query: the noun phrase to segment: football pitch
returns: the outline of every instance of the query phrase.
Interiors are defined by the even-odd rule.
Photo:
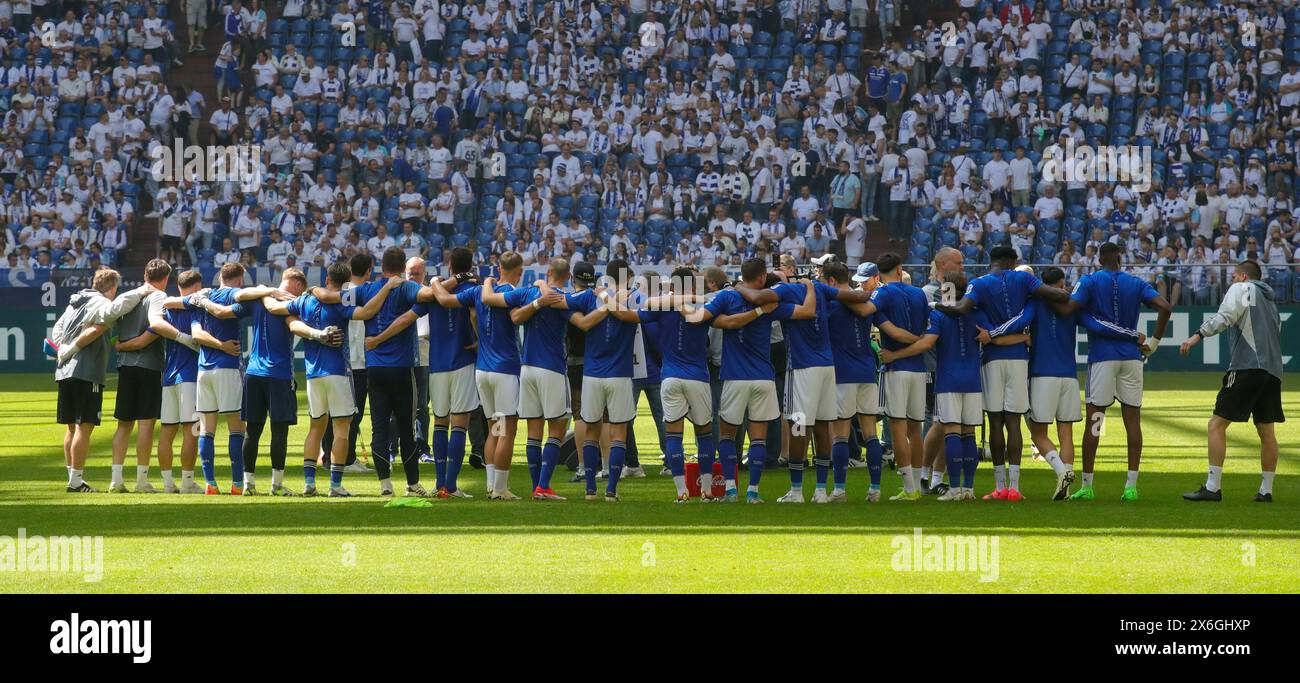
[[[461,481],[474,500],[434,500],[430,508],[385,508],[373,474],[348,474],[345,483],[358,496],[351,499],[110,494],[74,495],[63,493],[62,427],[53,423],[55,392],[50,374],[0,377],[0,537],[102,536],[102,576],[87,582],[87,572],[0,571],[0,592],[115,592],[182,593],[237,592],[940,592],[1297,592],[1300,586],[1300,390],[1284,391],[1285,410],[1292,420],[1279,428],[1281,455],[1273,505],[1251,502],[1259,480],[1258,440],[1249,424],[1230,429],[1222,504],[1192,504],[1179,497],[1204,482],[1206,425],[1219,383],[1217,373],[1150,373],[1146,377],[1144,458],[1138,503],[1120,503],[1126,448],[1116,406],[1098,457],[1097,501],[1051,502],[1051,468],[1024,455],[1023,503],[865,503],[866,468],[850,470],[848,505],[777,505],[774,500],[789,487],[786,470],[770,470],[763,478],[764,505],[675,505],[672,479],[659,475],[658,448],[651,428],[637,430],[647,478],[621,481],[622,503],[587,502],[562,467],[555,488],[568,502],[486,501],[483,472],[466,467]],[[105,394],[105,423],[96,430],[86,479],[98,489],[108,488],[114,384]],[[304,415],[291,433],[287,485],[300,491]],[[523,496],[528,483],[521,426],[510,488]],[[931,554],[968,541],[980,557],[965,564]],[[223,425],[217,436],[218,478],[228,490],[230,480]],[[260,488],[269,490],[268,430],[258,464]],[[982,462],[976,492],[992,489],[992,466]],[[898,475],[885,470],[884,494],[896,491]],[[134,448],[125,466],[128,485],[133,482]],[[423,467],[424,484],[433,484],[432,464]],[[160,485],[156,462],[150,479]]]

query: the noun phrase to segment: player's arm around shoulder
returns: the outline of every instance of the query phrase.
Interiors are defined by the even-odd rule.
[[[387,298],[395,288],[399,287],[403,281],[401,277],[393,276],[388,279],[380,290],[366,302],[364,306],[352,308],[351,319],[364,321],[373,318],[381,309]]]
[[[817,315],[817,284],[811,281],[805,283],[805,293],[802,302],[794,307],[790,314],[790,319],[795,320],[811,319]]]

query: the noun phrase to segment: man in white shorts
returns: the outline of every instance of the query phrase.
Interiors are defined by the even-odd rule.
[[[773,302],[758,306],[748,303],[736,287],[720,290],[709,303],[686,316],[686,321],[692,323],[712,321],[713,326],[724,330],[721,375],[723,384],[717,416],[722,422],[717,448],[727,482],[724,502],[737,502],[739,498],[734,476],[737,460],[734,437],[741,424],[748,420],[749,451],[747,455],[750,476],[746,497],[746,503],[762,503],[759,488],[766,452],[767,424],[780,416],[770,352],[771,324],[767,321],[750,325],[769,314],[778,320],[809,319],[816,315],[816,287],[804,287],[804,301],[799,306]],[[741,265],[741,281],[747,289],[758,290],[770,284],[766,262],[753,257]],[[772,283],[780,281],[772,275]]]
[[[881,388],[898,470],[903,480],[903,489],[890,500],[910,501],[919,500],[921,496],[920,478],[923,449],[921,426],[925,418],[928,374],[922,356],[909,356],[885,364]],[[882,350],[899,351],[919,339],[926,329],[930,311],[928,299],[922,289],[904,282],[900,256],[888,251],[876,261],[882,284],[871,293],[867,313],[874,315],[873,323],[882,333],[880,337]]]
[[[501,291],[485,286],[480,291],[481,303],[496,308],[508,308],[511,321],[524,329],[520,366],[517,416],[527,422],[526,453],[534,500],[563,500],[551,487],[551,478],[560,458],[560,446],[566,434],[570,415],[566,341],[569,312],[555,307],[563,302],[564,294],[560,291],[567,286],[570,278],[569,263],[563,259],[554,259],[549,266],[547,280],[530,286]],[[541,444],[544,428],[547,434],[545,447]]]
[[[586,499],[597,500],[596,474],[599,470],[601,433],[608,429],[608,476],[604,498],[608,502],[618,502],[617,488],[626,460],[626,442],[627,426],[636,416],[633,381],[633,353],[639,315],[623,301],[632,272],[626,261],[614,258],[606,265],[606,278],[614,290],[587,288],[566,298],[565,305],[573,312],[568,321],[586,333],[583,366],[583,385],[581,395],[581,418],[588,428],[583,446],[583,465],[587,484]],[[574,275],[585,286],[588,275],[585,267]]]
[[[304,444],[304,496],[315,496],[317,492],[315,475],[322,440],[328,424],[333,424],[334,437],[330,458],[330,497],[348,497],[352,495],[341,485],[348,458],[348,436],[352,419],[357,410],[350,370],[346,331],[349,322],[369,320],[379,312],[391,290],[403,280],[393,276],[379,292],[362,307],[339,304],[325,304],[309,294],[298,298],[288,304],[289,328],[295,334],[305,339],[304,347],[310,427]],[[340,292],[351,279],[353,271],[347,261],[331,265],[328,269],[326,287],[331,291]]]
[[[816,315],[807,319],[796,319],[785,325],[789,367],[786,383],[786,416],[791,424],[791,448],[789,454],[790,491],[777,502],[803,503],[803,472],[809,437],[815,435],[816,486],[812,502],[819,503],[832,502],[826,490],[832,457],[831,425],[840,419],[834,361],[830,337],[831,331],[828,321],[828,302],[833,301],[865,310],[869,294],[863,290],[839,289],[818,281],[796,281],[778,284],[767,291],[740,287],[736,289],[752,306],[776,302],[797,305],[803,303],[811,288]],[[824,259],[823,270],[829,264]]]
[[[240,414],[243,394],[243,375],[238,352],[230,353],[222,348],[225,342],[238,341],[240,329],[239,319],[252,313],[240,303],[271,296],[284,300],[292,299],[288,294],[267,286],[243,287],[244,268],[239,263],[225,263],[220,270],[220,287],[204,295],[202,291],[191,297],[192,303],[203,308],[205,312],[201,319],[194,322],[191,335],[201,344],[195,408],[200,415],[201,428],[198,447],[206,481],[206,495],[220,494],[215,477],[215,432],[219,415],[225,415],[229,433],[228,447],[232,466],[232,482],[231,495],[243,495],[244,478],[243,447],[245,426]]]

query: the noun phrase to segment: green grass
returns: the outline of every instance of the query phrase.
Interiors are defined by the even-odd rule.
[[[556,484],[567,503],[491,502],[482,499],[483,472],[466,468],[466,488],[479,496],[471,501],[435,501],[431,509],[384,509],[373,475],[349,475],[347,485],[360,496],[352,500],[65,494],[60,426],[53,424],[54,386],[48,375],[0,376],[0,535],[103,535],[103,581],[86,583],[80,574],[0,571],[1,592],[397,592],[736,591],[751,592],[1229,592],[1298,591],[1295,557],[1300,556],[1300,423],[1289,422],[1278,432],[1283,452],[1272,506],[1250,502],[1258,483],[1258,445],[1253,429],[1245,424],[1230,432],[1224,503],[1194,505],[1179,498],[1203,482],[1205,426],[1219,383],[1218,374],[1152,374],[1147,377],[1142,501],[1119,503],[1125,468],[1123,435],[1116,420],[1101,444],[1095,502],[1058,504],[1045,500],[1053,479],[1047,465],[1026,459],[1022,487],[1031,500],[1019,505],[979,503],[949,507],[928,498],[916,504],[865,504],[866,470],[851,470],[847,506],[779,506],[773,502],[789,485],[785,470],[769,471],[762,482],[767,505],[674,505],[672,482],[646,457],[648,478],[621,483],[621,504],[582,501],[580,484]],[[893,540],[919,527],[927,534],[995,535],[999,549],[997,581],[981,582],[977,573],[895,571]],[[103,489],[107,483],[112,419],[96,430],[87,480]],[[521,441],[510,481],[520,495],[528,485]],[[219,478],[230,482],[222,429],[218,437]],[[658,453],[650,429],[641,430],[641,453]],[[1285,395],[1287,414],[1300,417],[1300,393]],[[259,484],[269,488],[268,458],[262,450]],[[983,463],[977,490],[991,487],[991,469]],[[288,484],[301,487],[301,467],[290,466]],[[896,476],[886,471],[886,495],[895,490]],[[301,444],[303,421],[291,434],[291,444]],[[110,386],[104,411],[110,415],[114,392]]]

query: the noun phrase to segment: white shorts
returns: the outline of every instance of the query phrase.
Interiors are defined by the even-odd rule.
[[[927,373],[918,371],[886,371],[883,375],[883,386],[885,410],[886,415],[892,419],[905,419],[920,422],[924,421],[926,410]]]
[[[831,422],[837,420],[839,416],[838,398],[836,388],[834,366],[816,366],[804,368],[793,369],[788,372],[785,386],[786,398],[786,418],[805,426],[810,426],[816,422]]]
[[[200,413],[229,413],[238,412],[242,409],[243,386],[242,371],[234,368],[218,368],[211,370],[200,370],[197,377],[196,410]]]
[[[503,373],[480,370],[476,370],[475,377],[479,398],[486,417],[493,419],[500,417],[511,417],[517,415],[520,382],[519,377]]]
[[[314,420],[327,415],[331,418],[349,417],[357,413],[351,378],[345,375],[330,375],[322,377],[307,379],[307,393],[309,413],[310,418]]]
[[[162,425],[187,424],[198,420],[196,408],[197,382],[183,382],[179,384],[162,387],[161,421]]]
[[[1049,424],[1053,422],[1077,422],[1082,420],[1080,392],[1077,379],[1073,377],[1032,377],[1030,382],[1031,405],[1028,418],[1033,422],[1041,424]]]
[[[461,414],[473,412],[479,405],[479,394],[476,384],[475,369],[473,365],[467,365],[455,370],[430,373],[429,392],[433,416],[440,418],[446,417],[450,414]]]
[[[879,391],[877,383],[852,383],[837,385],[838,405],[838,419],[851,419],[860,415],[877,416],[881,413],[879,401]]]
[[[718,415],[726,424],[739,425],[743,423],[747,415],[752,422],[767,422],[781,417],[774,380],[724,380],[721,394]]]
[[[1142,403],[1144,380],[1142,360],[1133,360],[1103,361],[1089,364],[1087,384],[1087,404],[1100,407],[1109,407],[1117,399],[1124,405],[1140,407]]]
[[[522,419],[543,419],[550,420],[568,416],[570,412],[570,393],[567,375],[539,367],[525,365],[521,367],[519,396],[517,414]]]
[[[935,394],[935,420],[943,425],[960,424],[966,426],[981,426],[984,421],[982,395],[978,392],[947,392]]]
[[[987,362],[981,368],[984,410],[991,412],[1005,412],[1023,414],[1029,411],[1030,404],[1028,388],[1028,361],[1023,359],[1001,359]]]
[[[603,378],[584,375],[582,384],[580,413],[583,421],[589,423],[596,423],[606,419],[613,424],[630,423],[636,416],[636,407],[632,377],[615,377]]]
[[[693,425],[704,425],[710,423],[713,417],[712,395],[709,383],[697,380],[691,380],[673,377],[662,378],[661,387],[661,399],[663,410],[663,418],[666,423],[675,422],[687,417]]]

